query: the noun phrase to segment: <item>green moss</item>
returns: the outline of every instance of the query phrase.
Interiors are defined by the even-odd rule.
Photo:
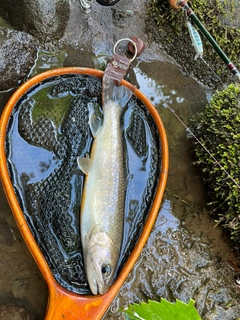
[[[194,141],[196,156],[197,160],[196,162],[200,167],[203,173],[203,177],[209,191],[213,206],[219,221],[230,230],[232,238],[240,244],[240,152],[240,85],[231,84],[222,91],[217,91],[206,107],[204,113],[198,114],[193,120],[193,131],[204,146],[213,155],[214,159],[207,153],[200,143]]]
[[[222,0],[196,0],[188,2],[196,15],[221,48],[232,62],[235,63],[240,60],[240,29],[234,26],[232,22],[235,14],[234,1]],[[175,10],[171,9],[167,0],[153,0],[149,3],[148,14],[148,21],[154,21],[157,26],[159,34],[157,36],[163,45],[165,41],[174,45],[176,45],[176,40],[180,37],[184,40],[183,38],[189,38],[186,23],[186,17],[182,10]],[[220,65],[218,56],[208,41],[202,36],[202,39],[204,43],[204,56],[211,60],[211,65],[214,67],[215,71],[219,73],[225,69],[225,65]],[[183,40],[182,44],[183,48],[186,44]],[[191,46],[190,41],[186,45]]]
[[[196,162],[202,169],[204,180],[208,188],[216,219],[230,230],[232,238],[238,242],[240,249],[240,132],[240,85],[229,85],[226,89],[217,92],[212,98],[204,113],[200,114],[193,120],[194,132],[206,149],[210,151],[216,161],[212,158],[200,144],[195,141]],[[185,71],[192,72],[205,83],[207,74],[203,73],[202,65],[197,66],[198,60],[192,63],[194,54],[186,26],[186,18],[183,10],[175,10],[171,9],[167,0],[151,0],[149,4],[147,24],[150,33],[154,25],[157,30],[153,35],[156,41],[160,42],[163,48],[178,61]],[[220,0],[195,0],[188,2],[194,12],[228,57],[235,65],[240,59],[240,29],[235,27],[232,21],[234,17],[234,1]],[[222,76],[223,81],[229,82],[228,76],[229,72],[210,44],[202,37],[204,48],[204,57],[213,70]],[[217,86],[221,83],[217,80]],[[212,82],[213,78],[209,77]]]
[[[13,29],[13,27],[9,24],[1,17],[0,18],[0,27],[11,29]]]
[[[167,0],[152,0],[149,5],[148,13],[149,17],[152,17],[159,28],[160,33],[164,30],[170,32],[169,36],[171,36],[171,32],[172,33],[176,33],[179,34],[181,30],[182,26],[181,15],[179,15],[179,11],[173,10],[171,9]],[[171,41],[171,37],[169,39],[169,41]]]

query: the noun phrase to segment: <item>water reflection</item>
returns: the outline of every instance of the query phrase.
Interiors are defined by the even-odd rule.
[[[160,84],[155,80],[143,72],[142,72],[140,68],[136,67],[133,69],[139,86],[139,89],[144,92],[145,95],[151,100],[153,104],[157,105],[164,102],[168,103],[170,105],[174,103],[175,102],[180,103],[178,104],[183,103],[185,99],[183,97],[177,96],[176,97],[177,93],[176,90],[170,90],[169,94],[163,92],[168,90],[165,84]]]
[[[140,63],[138,67],[134,69],[139,88],[154,104],[162,117],[168,137],[170,154],[170,167],[167,188],[164,201],[153,230],[136,265],[114,301],[109,312],[104,319],[118,319],[119,315],[117,311],[118,306],[125,307],[132,303],[144,301],[151,299],[159,301],[161,296],[170,301],[177,299],[187,302],[192,297],[196,302],[196,307],[204,319],[229,320],[238,318],[240,311],[239,303],[240,299],[239,290],[235,284],[234,273],[227,263],[231,250],[220,228],[214,228],[214,223],[206,211],[206,195],[200,172],[192,164],[193,159],[189,142],[186,138],[186,132],[184,127],[166,106],[165,101],[187,125],[194,113],[203,109],[209,98],[209,93],[195,81],[183,75],[179,70],[169,63],[159,61],[154,63]]]
[[[139,260],[131,272],[129,276],[112,305],[111,312],[104,319],[118,319],[119,315],[117,310],[117,306],[125,307],[134,302],[146,301],[150,298],[159,302],[162,297],[170,301],[177,299],[188,302],[191,297],[196,301],[196,307],[204,319],[214,319],[219,320],[234,319],[238,316],[240,311],[239,302],[239,295],[234,284],[230,285],[230,281],[233,277],[232,271],[226,262],[217,260],[212,256],[212,244],[209,238],[203,234],[198,236],[184,225],[183,220],[181,221],[174,216],[177,209],[185,210],[187,205],[182,203],[181,200],[173,200],[167,192],[160,212],[152,232],[143,251]],[[190,211],[194,211],[194,207],[190,206]]]
[[[200,174],[191,164],[192,160],[185,130],[161,102],[166,100],[187,123],[192,114],[204,108],[209,97],[209,93],[190,78],[185,77],[178,69],[178,67],[165,62],[151,61],[151,63],[142,63],[134,69],[137,81],[141,91],[152,101],[161,115],[169,138],[170,158],[170,169],[168,183],[168,188],[162,208],[152,232],[140,258],[111,306],[111,310],[104,319],[118,319],[117,308],[126,306],[130,303],[144,301],[151,299],[160,300],[161,296],[173,301],[177,298],[187,301],[190,297],[196,300],[198,309],[205,319],[230,320],[238,318],[240,313],[239,304],[239,289],[234,283],[234,274],[225,261],[231,251],[224,239],[221,230],[215,227],[205,211],[206,198]],[[133,199],[129,204],[130,217],[128,221],[130,224],[139,206],[138,199]],[[47,166],[57,166],[57,162],[47,162],[45,153],[39,163],[39,174],[43,174],[41,163]],[[7,207],[5,196],[0,193],[2,216],[6,216],[5,211]],[[11,94],[0,96],[0,112]],[[38,291],[43,302],[43,295],[47,300],[47,288]],[[145,161],[143,157],[138,163],[139,170],[145,168]],[[72,191],[76,188],[76,179],[71,180]],[[26,252],[19,257],[18,263],[22,266],[22,259]],[[38,276],[31,282],[40,283]],[[13,254],[15,260],[16,249]],[[29,176],[32,170],[28,170]],[[72,197],[77,195],[73,192]]]
[[[169,199],[165,199],[162,206],[161,210],[161,214],[158,215],[158,218],[155,224],[155,229],[158,229],[162,231],[166,230],[169,228],[174,229],[178,228],[179,224],[179,220],[173,215],[172,211],[171,202]]]
[[[89,153],[93,137],[91,136],[89,128],[89,117],[87,105],[101,100],[101,80],[97,77],[86,75],[65,74],[61,76],[51,77],[29,89],[14,106],[10,118],[5,141],[8,166],[13,186],[28,225],[54,276],[60,285],[75,293],[84,294],[90,294],[83,265],[80,241],[80,225],[79,218],[83,181],[83,174],[77,172],[77,157]],[[119,272],[133,249],[140,235],[151,208],[151,201],[155,194],[158,183],[161,164],[161,145],[156,124],[145,106],[136,97],[132,97],[122,115],[123,136],[123,140],[128,177],[126,193],[124,233],[121,253],[119,259],[117,272]]]
[[[64,62],[67,57],[67,53],[63,50],[56,50],[52,52],[46,50],[40,49],[38,49],[37,56],[35,63],[31,70],[30,69],[29,77],[31,77],[42,72],[52,69],[56,68],[63,67]]]
[[[19,186],[23,185],[19,179],[22,180],[23,176],[25,181],[28,181],[28,183],[35,183],[47,178],[50,172],[51,172],[60,165],[60,161],[55,157],[54,153],[47,150],[43,148],[39,148],[35,146],[31,145],[19,135],[18,130],[18,119],[16,119],[16,124],[9,133],[12,137],[12,142],[10,152],[9,159],[11,159],[11,166],[15,167],[15,171],[19,173],[15,176],[15,180]]]

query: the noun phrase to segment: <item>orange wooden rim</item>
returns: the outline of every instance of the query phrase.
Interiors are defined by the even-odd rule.
[[[49,289],[49,297],[47,311],[45,318],[47,320],[57,320],[64,319],[71,320],[82,319],[86,320],[95,319],[100,319],[104,314],[130,272],[138,258],[143,247],[148,238],[158,213],[166,185],[169,159],[167,138],[163,124],[157,111],[148,98],[143,95],[140,91],[127,81],[122,80],[121,84],[127,87],[145,104],[155,121],[158,129],[161,142],[162,151],[162,166],[160,176],[159,183],[149,216],[138,242],[120,273],[117,279],[106,294],[94,296],[80,295],[70,292],[58,284],[54,278],[47,263],[36,242],[26,222],[16,197],[14,191],[8,171],[4,147],[8,122],[10,116],[15,105],[21,97],[28,89],[47,78],[67,74],[84,74],[96,76],[100,78],[103,76],[103,72],[96,69],[71,67],[69,68],[61,68],[48,71],[35,76],[19,87],[9,100],[2,114],[0,121],[0,174],[5,192],[12,211],[21,233],[42,274],[46,281]]]

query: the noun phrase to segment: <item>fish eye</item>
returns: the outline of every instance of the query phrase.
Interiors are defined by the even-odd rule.
[[[102,267],[101,271],[103,276],[107,277],[110,276],[111,272],[112,272],[112,268],[111,268],[110,264],[103,264]]]

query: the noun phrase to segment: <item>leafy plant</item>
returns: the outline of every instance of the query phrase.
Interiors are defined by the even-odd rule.
[[[127,320],[137,320],[135,319],[147,320],[151,319],[158,320],[170,320],[168,319],[175,320],[201,320],[200,316],[194,306],[194,300],[190,299],[189,303],[187,304],[181,301],[177,300],[176,299],[176,303],[172,303],[162,298],[160,302],[149,300],[148,303],[145,303],[130,305],[127,310],[123,311],[123,313]]]

